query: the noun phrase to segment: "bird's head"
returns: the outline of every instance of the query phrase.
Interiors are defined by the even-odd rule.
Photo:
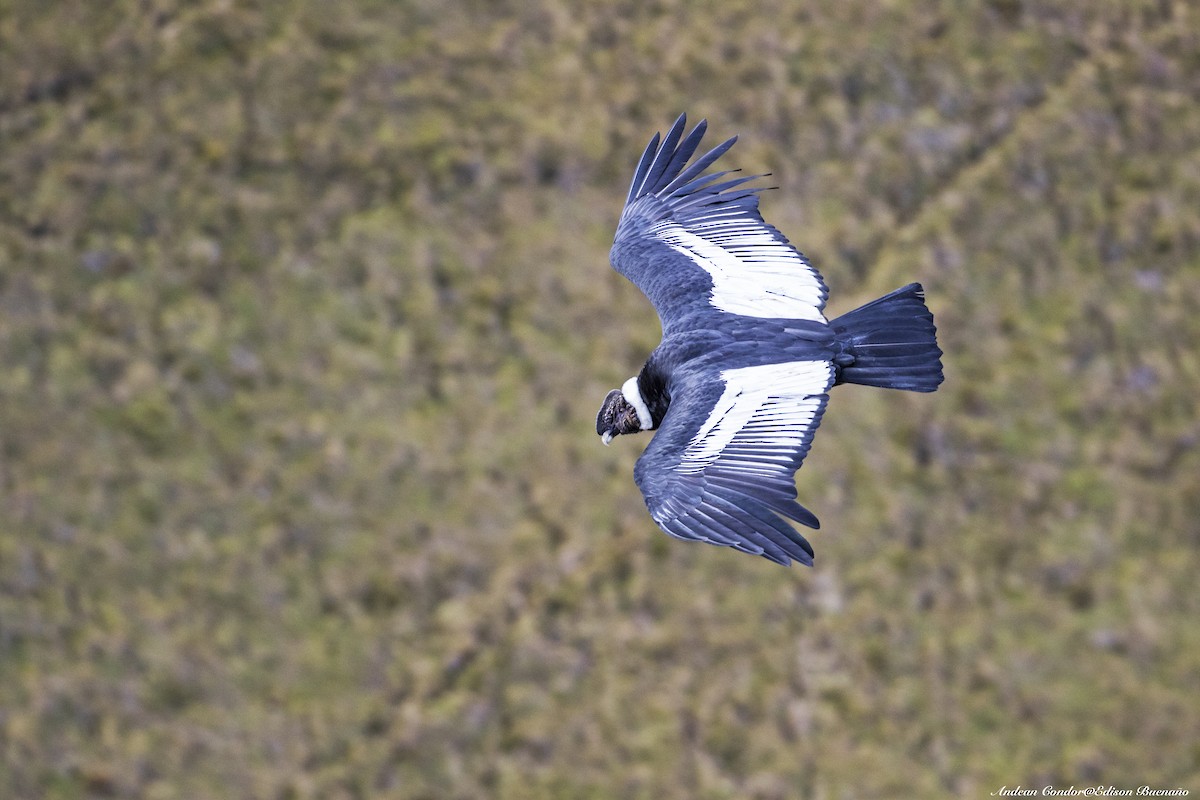
[[[637,433],[641,431],[642,427],[637,410],[625,397],[622,390],[614,389],[608,393],[601,407],[597,417],[596,426],[597,434],[601,436],[604,444],[608,445],[615,436],[623,434]]]

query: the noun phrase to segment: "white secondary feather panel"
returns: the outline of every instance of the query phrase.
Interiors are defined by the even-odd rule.
[[[806,441],[811,438],[814,421],[822,407],[824,396],[833,378],[833,365],[827,361],[801,361],[722,370],[720,375],[726,387],[706,420],[685,448],[678,470],[685,473],[700,472],[723,456],[726,461],[748,460],[747,470],[753,469],[752,463],[772,470],[771,462],[786,462],[803,449]]]
[[[725,212],[684,222],[666,221],[653,226],[651,234],[704,269],[712,277],[711,305],[723,311],[751,317],[804,319],[826,322],[822,310],[826,291],[819,275],[797,251],[762,223],[748,214]]]

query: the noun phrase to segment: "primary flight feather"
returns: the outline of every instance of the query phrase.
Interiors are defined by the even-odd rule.
[[[597,417],[597,431],[606,445],[617,435],[657,430],[633,471],[654,522],[673,537],[727,546],[786,565],[793,560],[812,566],[813,547],[787,520],[817,529],[817,518],[797,502],[794,477],[807,452],[834,384],[849,383],[924,392],[934,391],[943,379],[935,327],[919,284],[910,284],[830,322],[823,314],[828,291],[818,271],[758,212],[759,176],[731,177],[729,171],[706,172],[737,140],[730,138],[689,164],[708,127],[703,120],[684,137],[686,117],[681,115],[664,138],[655,133],[637,166],[610,255],[614,268],[634,283],[652,302],[662,323],[663,337],[638,374],[607,396]]]

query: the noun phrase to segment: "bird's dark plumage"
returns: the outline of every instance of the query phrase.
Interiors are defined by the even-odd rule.
[[[671,536],[728,546],[785,564],[793,560],[812,565],[813,548],[784,518],[816,529],[817,517],[797,503],[793,476],[807,453],[833,384],[850,383],[931,392],[943,381],[933,322],[918,284],[911,284],[828,323],[823,314],[828,291],[819,273],[758,211],[758,176],[729,178],[728,170],[703,174],[737,139],[728,139],[687,166],[707,128],[703,121],[684,137],[685,117],[681,116],[661,140],[657,133],[642,156],[634,176],[610,256],[614,267],[641,289],[652,302],[662,322],[663,338],[638,375],[607,397],[597,420],[597,432],[608,442],[613,436],[644,430],[658,431],[635,466],[635,478],[655,522]]]

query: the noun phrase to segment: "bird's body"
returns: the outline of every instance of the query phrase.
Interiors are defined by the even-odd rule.
[[[816,528],[818,519],[795,501],[794,474],[806,454],[833,385],[844,382],[931,392],[943,381],[934,327],[919,285],[911,284],[828,323],[823,313],[827,290],[819,272],[758,214],[758,188],[745,185],[755,177],[721,180],[728,172],[702,173],[736,141],[732,138],[685,167],[705,133],[703,121],[681,142],[685,118],[681,116],[660,144],[656,134],[638,166],[610,257],[615,268],[638,286],[653,303],[663,325],[663,339],[638,374],[608,395],[597,419],[597,431],[607,443],[618,434],[657,430],[633,473],[655,522],[671,536],[729,546],[788,565],[791,559],[812,565],[812,547],[783,517]]]

